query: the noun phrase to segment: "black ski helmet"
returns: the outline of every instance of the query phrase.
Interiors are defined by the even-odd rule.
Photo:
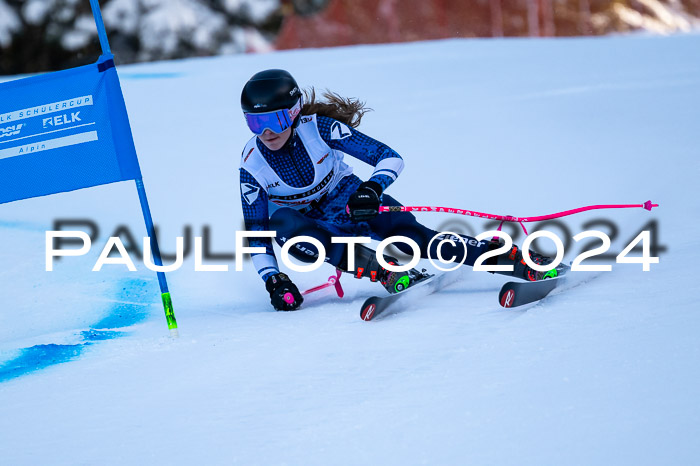
[[[299,100],[302,94],[295,80],[290,73],[285,70],[277,69],[271,69],[259,72],[252,76],[244,86],[241,95],[241,106],[244,113],[263,113],[283,109],[291,109]]]

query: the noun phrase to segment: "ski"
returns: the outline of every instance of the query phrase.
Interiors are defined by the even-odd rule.
[[[403,308],[399,305],[407,303],[406,299],[414,299],[431,294],[459,280],[461,274],[448,272],[437,275],[430,275],[417,281],[405,290],[398,293],[382,297],[376,296],[366,299],[361,308],[360,316],[362,320],[367,321],[373,320],[382,315],[394,313]]]
[[[504,284],[499,293],[499,302],[501,306],[505,308],[516,307],[538,301],[544,298],[556,288],[565,283],[567,276],[562,274],[562,276],[533,282],[524,281],[520,282],[508,282]]]

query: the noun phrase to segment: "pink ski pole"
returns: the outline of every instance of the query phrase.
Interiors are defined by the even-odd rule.
[[[426,206],[381,206],[378,212],[443,212],[496,220],[500,220],[501,224],[498,229],[499,231],[504,221],[516,222],[520,224],[526,234],[528,234],[523,222],[529,222],[540,221],[567,216],[586,211],[600,209],[633,208],[643,208],[650,211],[654,207],[658,207],[658,204],[654,204],[649,200],[642,204],[625,204],[595,205],[582,207],[552,214],[532,217],[519,217],[491,214],[468,210],[444,207]]]

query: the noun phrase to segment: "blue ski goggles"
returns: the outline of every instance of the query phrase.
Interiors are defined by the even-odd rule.
[[[250,130],[257,135],[261,135],[267,129],[275,133],[280,133],[291,127],[295,119],[301,111],[302,105],[301,97],[291,109],[284,109],[262,113],[245,113],[245,119]]]

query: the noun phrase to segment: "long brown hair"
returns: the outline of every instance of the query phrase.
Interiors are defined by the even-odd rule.
[[[304,90],[304,104],[301,111],[303,115],[315,114],[332,118],[340,121],[354,128],[359,126],[362,116],[371,109],[366,107],[364,102],[354,98],[345,98],[336,93],[327,90],[323,92],[322,96],[324,100],[317,101],[315,89],[313,87]]]

